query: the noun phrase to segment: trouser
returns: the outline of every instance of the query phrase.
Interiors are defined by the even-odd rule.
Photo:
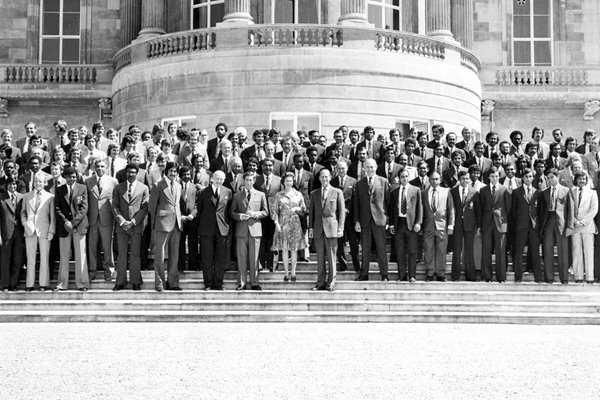
[[[568,258],[568,237],[564,235],[559,231],[557,217],[555,212],[549,212],[543,231],[543,253],[545,277],[546,282],[554,282],[554,248],[555,242],[557,247],[558,261],[558,266],[559,278],[561,282],[568,282],[568,269],[569,265]]]
[[[354,223],[351,218],[347,217],[345,222],[344,235],[348,242],[350,253],[351,258],[355,271],[359,272],[361,268],[358,255],[359,253],[359,246],[360,238],[359,234],[355,230]],[[341,247],[341,252],[344,253],[344,246]],[[338,247],[338,255],[340,252],[340,247]],[[345,259],[345,253],[344,255],[344,261]]]
[[[250,285],[255,286],[259,284],[258,274],[259,276],[259,253],[261,237],[252,237],[249,235],[245,236],[235,236],[236,244],[236,251],[238,271],[237,278],[238,285],[244,286],[247,281],[247,271],[250,270]]]
[[[494,252],[496,257],[495,262],[495,270],[496,280],[503,283],[506,279],[506,255],[505,250],[506,242],[506,238],[505,234],[501,232],[494,225],[482,232],[482,278],[486,281],[491,281],[492,277],[492,249]]]
[[[319,287],[325,287],[325,286],[333,288],[336,282],[336,256],[338,243],[336,238],[327,238],[324,234],[319,238],[314,238],[314,240],[317,256],[317,266],[318,270],[317,285]],[[327,268],[324,266],[327,261]]]
[[[596,234],[595,236],[594,234],[594,274],[595,280],[596,282],[600,282],[600,234]]]
[[[423,232],[424,264],[425,262],[426,273],[427,277],[433,277],[434,272],[438,278],[445,277],[445,269],[448,238],[446,234],[442,232],[431,231]]]
[[[203,278],[205,287],[213,289],[221,289],[223,285],[223,281],[226,267],[225,260],[226,244],[227,236],[223,236],[219,233],[218,228],[215,228],[215,232],[213,236],[200,235],[200,241],[202,250],[201,255],[201,261],[203,274]]]
[[[3,242],[0,251],[0,282],[1,289],[12,289],[18,287],[19,275],[20,271],[23,265],[23,255],[24,249],[23,230],[19,231],[15,231],[12,238],[3,238]]]
[[[187,270],[199,270],[198,232],[198,222],[195,220],[183,222],[183,230],[181,233],[179,245],[179,270],[182,271],[185,269],[186,257],[186,239],[187,241]]]
[[[573,233],[571,236],[572,243],[574,276],[575,280],[584,280],[584,274],[586,282],[594,282],[594,233]]]
[[[522,281],[522,274],[524,270],[523,255],[525,245],[528,241],[528,253],[529,265],[533,270],[535,282],[541,282],[543,279],[540,262],[539,251],[540,242],[538,229],[534,228],[531,223],[530,223],[528,228],[515,230],[515,245],[513,253],[513,268],[515,276],[515,281]]]
[[[263,238],[261,241],[260,248],[260,260],[263,268],[273,269],[273,252],[271,249],[273,242],[273,238],[275,231],[275,226],[273,220],[269,217],[261,219]],[[226,246],[226,240],[225,243]]]
[[[483,255],[482,250],[482,234],[480,234],[475,236],[473,240],[473,255],[475,270],[477,271],[481,271],[482,269],[482,259]]]
[[[113,244],[113,225],[102,225],[99,223],[88,228],[88,268],[91,278],[97,271],[97,267],[99,256],[98,251],[98,243],[99,239],[102,247],[102,251],[104,255],[102,266],[104,271],[109,271],[114,267]]]
[[[50,282],[48,258],[49,256],[50,241],[47,240],[34,234],[33,236],[27,236],[25,240],[27,260],[26,288],[34,288],[35,280],[36,251],[39,247],[40,258],[39,271],[39,283],[40,287],[48,287]]]
[[[396,253],[396,260],[398,268],[398,277],[400,280],[404,280],[412,278],[416,278],[416,262],[418,235],[416,232],[409,230],[407,223],[406,218],[399,218],[394,237]]]
[[[62,289],[67,289],[69,280],[69,265],[71,246],[73,247],[75,258],[75,280],[77,288],[89,288],[89,278],[87,266],[86,249],[86,236],[74,231],[65,237],[59,237],[60,256],[59,269],[57,288]]]
[[[132,232],[130,235],[121,229],[117,231],[117,245],[118,249],[117,272],[116,285],[125,286],[127,282],[127,268],[129,263],[129,276],[131,284],[136,285],[141,285],[143,282],[141,272],[140,245],[142,238],[142,232]]]
[[[376,225],[372,219],[367,225],[361,227],[362,260],[360,276],[364,277],[368,277],[369,271],[369,267],[371,256],[372,237],[374,239],[380,272],[383,277],[388,275],[388,270],[387,253],[385,247],[385,227]]]
[[[168,287],[173,288],[179,286],[179,271],[178,266],[179,246],[181,231],[176,223],[172,230],[167,232],[163,231],[155,231],[154,242],[154,256],[155,288],[165,288],[168,281]],[[165,269],[167,272],[167,279],[165,282]],[[168,256],[168,262],[165,261]]]
[[[476,276],[473,252],[473,244],[475,236],[475,231],[467,231],[463,229],[456,229],[452,236],[453,245],[452,268],[452,280],[459,280],[461,275],[462,266],[464,266],[464,270],[465,280],[470,281],[475,281]]]

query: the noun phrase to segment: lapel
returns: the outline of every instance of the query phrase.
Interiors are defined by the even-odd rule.
[[[171,200],[172,203],[174,200],[173,194],[171,193],[170,184],[167,183],[166,180],[162,180],[158,183],[163,186],[162,190],[165,194],[169,200]]]
[[[95,174],[92,178],[92,182],[90,183],[93,183],[92,188],[92,193],[98,198],[100,198],[100,194],[101,194],[98,187],[98,178]]]

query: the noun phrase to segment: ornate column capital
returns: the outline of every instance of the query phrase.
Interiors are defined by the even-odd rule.
[[[338,20],[338,25],[349,25],[372,26],[372,24],[369,24],[367,13],[367,0],[341,0],[341,14]]]
[[[0,118],[8,118],[8,105],[9,103],[7,98],[0,98]]]
[[[490,119],[491,115],[494,110],[495,104],[496,104],[494,100],[490,99],[485,99],[481,101],[481,115],[482,119]]]
[[[600,100],[591,100],[584,103],[584,120],[594,120],[594,114],[600,111]]]
[[[110,98],[100,98],[98,101],[100,112],[101,119],[112,119],[112,99]]]
[[[225,12],[224,18],[222,23],[218,24],[218,26],[237,25],[247,25],[254,24],[253,18],[250,13],[250,0],[225,0],[224,4]]]

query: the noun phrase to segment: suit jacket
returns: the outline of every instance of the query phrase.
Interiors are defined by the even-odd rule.
[[[148,212],[149,189],[144,183],[137,182],[132,193],[131,202],[129,201],[127,181],[117,184],[113,192],[112,205],[116,221],[115,225],[117,233],[123,233],[127,232],[121,226],[122,223],[128,221],[134,221],[135,225],[133,228],[133,233],[142,234],[144,227],[144,221]]]
[[[256,176],[254,188],[266,194],[269,213],[274,208],[274,204],[276,195],[281,189],[281,178],[271,173],[271,178],[270,187],[267,191],[265,176],[262,174]]]
[[[443,236],[447,235],[447,229],[454,226],[455,222],[455,214],[454,205],[449,189],[437,186],[436,190],[437,196],[437,203],[435,206],[435,212],[429,199],[429,198],[433,188],[429,187],[428,189],[421,191],[423,210],[423,232],[435,232]]]
[[[363,177],[359,177],[358,169],[360,161],[357,160],[351,164],[350,164],[348,168],[347,175],[357,180],[362,178]],[[361,175],[363,175],[364,167],[360,167],[362,168],[361,173]]]
[[[507,232],[508,217],[511,210],[511,198],[507,188],[498,183],[494,200],[489,184],[480,189],[480,194],[482,206],[481,228],[485,231],[491,229],[494,225],[498,231],[502,233]]]
[[[390,191],[390,187],[388,181],[384,178],[375,175],[373,178],[373,187],[371,196],[369,193],[368,177],[361,179],[356,183],[353,204],[353,213],[354,221],[358,221],[363,228],[368,225],[372,219],[377,226],[385,226],[387,223],[387,213]]]
[[[322,200],[322,189],[318,189],[313,191],[310,196],[309,223],[309,228],[313,229],[313,238],[318,239],[324,236],[327,238],[338,238],[338,230],[343,230],[345,224],[346,212],[343,192],[339,189],[334,188],[330,185],[328,189],[326,199]]]
[[[16,235],[17,239],[22,240],[24,234],[23,231],[23,226],[21,220],[21,213],[23,202],[23,196],[21,193],[15,192],[15,205],[13,206],[9,193],[5,192],[5,193],[0,194],[0,236],[2,239],[4,244]]]
[[[314,179],[313,175],[309,172],[301,168],[301,174],[299,183],[294,177],[294,188],[300,192],[303,196],[306,207],[310,207],[310,193],[312,192],[313,188]],[[294,168],[291,172],[296,176],[296,169]]]
[[[383,143],[380,142],[374,139],[370,141],[372,142],[372,144],[373,154],[366,156],[369,158],[373,158],[377,163],[380,159],[381,156],[382,158],[382,153],[384,148]],[[366,141],[363,140],[357,144],[357,150],[367,146]]]
[[[146,187],[147,183],[147,175],[146,171],[140,168],[138,171],[137,178],[136,178],[138,182],[144,184]],[[122,183],[127,181],[127,173],[126,169],[121,169],[123,170],[118,171],[116,175],[116,178],[119,183]]]
[[[391,173],[388,177],[388,168],[386,162],[382,162],[377,166],[376,174],[382,177],[387,179],[390,184],[391,190],[392,190],[399,186],[399,178],[398,176],[401,170],[401,165],[394,162],[392,166]]]
[[[418,146],[414,149],[413,154],[417,156],[418,156],[423,160],[427,160],[430,158],[434,157],[434,153],[432,148],[425,147],[422,149]]]
[[[64,227],[65,222],[69,221],[78,233],[82,235],[87,234],[89,224],[87,215],[88,209],[87,187],[84,184],[74,183],[72,189],[72,195],[69,196],[67,185],[59,186],[56,190],[55,202],[56,218],[56,232],[59,237],[67,237],[71,232],[67,231]]]
[[[320,171],[325,167],[319,163],[315,163],[312,167],[307,160],[304,164],[304,169],[307,171],[311,172],[315,181],[314,183],[316,186],[320,186],[320,182],[318,178]],[[316,183],[319,182],[318,184]]]
[[[522,186],[522,182],[521,178],[515,177],[513,183],[514,183],[512,189],[509,189],[509,193],[511,193],[517,188]],[[500,184],[507,188],[508,189],[509,182],[508,181],[508,177],[505,176],[499,180]]]
[[[463,202],[461,199],[463,189],[460,185],[453,187],[450,191],[454,205],[455,215],[455,231],[463,230],[469,232],[475,231],[481,227],[481,203],[479,194],[470,184],[467,188],[466,200]]]
[[[598,211],[598,198],[596,192],[587,186],[583,188],[581,201],[579,201],[579,188],[575,186],[569,190],[569,203],[570,209],[568,213],[568,229],[573,231],[571,233],[582,233],[597,234],[597,228],[594,222],[594,219]],[[575,222],[581,222],[585,225],[581,227],[575,227]]]
[[[417,224],[421,225],[423,218],[423,211],[421,193],[420,189],[412,185],[408,184],[406,187],[406,191],[405,195],[407,204],[406,214],[407,226],[410,231],[414,231],[414,225]],[[397,229],[399,225],[399,216],[401,204],[401,196],[402,186],[399,186],[391,191],[391,198],[388,206],[389,224]]]
[[[98,224],[98,223],[103,226],[112,226],[114,222],[114,216],[112,204],[112,198],[114,189],[118,184],[117,180],[106,175],[104,175],[103,184],[100,193],[98,185],[98,179],[97,175],[94,175],[85,181],[88,197],[88,221],[91,226]]]
[[[267,217],[268,213],[267,199],[264,193],[253,188],[250,191],[250,197],[249,201],[245,190],[241,190],[235,194],[232,203],[230,213],[231,218],[236,221],[235,228],[235,237],[262,237],[262,226],[260,219]],[[248,211],[260,212],[257,218],[252,218],[243,221],[240,216]]]
[[[556,187],[556,205],[555,209],[557,217],[557,227],[560,233],[564,235],[570,233],[567,231],[569,218],[568,213],[568,207],[569,189],[566,187],[559,184]],[[538,207],[539,212],[538,216],[540,223],[540,228],[543,233],[548,221],[548,215],[551,198],[551,192],[552,188],[551,186],[542,192],[539,200]]]
[[[465,167],[460,166],[457,173],[456,167],[452,164],[449,168],[443,171],[441,178],[441,186],[448,188],[454,188],[458,183],[458,172],[463,171],[468,171]]]
[[[32,181],[33,175],[32,171],[27,171],[19,177],[18,185],[18,189],[17,189],[20,193],[24,194],[32,190],[33,186],[32,187],[33,182]],[[43,176],[47,181],[53,177],[49,174],[41,170],[36,174]]]
[[[181,218],[181,195],[182,187],[178,182],[172,181],[172,188],[167,178],[156,183],[152,188],[150,192],[150,196],[148,206],[148,211],[151,215],[152,227],[154,231],[168,232],[172,231],[177,226],[179,230],[183,230]]]
[[[559,156],[558,159],[558,170],[562,170],[566,167],[567,161],[567,159],[562,157],[563,156]],[[552,157],[550,157],[546,159],[546,170],[551,169],[549,168],[554,168],[554,161]]]
[[[335,188],[342,190],[344,197],[346,212],[347,214],[353,211],[353,199],[354,189],[356,185],[357,180],[347,175],[344,179],[343,186],[342,188],[339,175],[331,179],[330,185]]]
[[[52,178],[49,179],[44,189],[45,190],[54,195],[55,195],[56,188],[66,183],[66,179],[61,176],[56,181]]]
[[[348,159],[353,163],[357,161],[358,160],[357,149],[357,144],[355,145],[349,144],[345,144],[342,148],[342,155],[343,157]]]
[[[107,169],[106,174],[112,177],[116,177],[118,172],[125,168],[127,164],[126,160],[123,159],[119,157],[113,158],[108,157],[106,160],[107,165],[106,163]],[[114,164],[113,162],[114,159]]]
[[[107,154],[108,149],[109,145],[114,143],[114,142],[106,137],[102,136],[98,139],[96,139],[96,148],[102,152],[106,154]]]
[[[225,180],[223,184],[223,186],[224,186],[231,190],[233,194],[234,195],[244,187],[243,173],[238,173],[236,178],[236,174],[232,172],[228,172],[230,173],[226,173]]]
[[[456,143],[456,148],[459,149],[463,150],[465,153],[466,159],[470,159],[473,155],[474,145],[476,141],[475,140],[471,140],[468,144],[463,140],[460,141]]]
[[[584,169],[585,169],[589,176],[594,178],[593,182],[594,186],[598,186],[597,173],[599,169],[599,164],[597,160],[596,152],[590,152],[582,156],[582,164]]]
[[[582,155],[583,155],[587,154],[590,150],[589,149],[585,143],[581,143],[583,144],[577,146],[575,150],[578,153]]]
[[[482,171],[481,170],[482,174],[486,172],[491,168],[492,164],[492,163],[491,159],[484,157],[482,157],[481,167]],[[471,165],[478,164],[476,156],[472,156],[468,161],[464,163],[464,167],[468,169]]]
[[[227,174],[229,168],[229,162],[231,161],[231,157],[229,158],[228,165],[226,168],[225,166],[225,162],[223,156],[218,156],[220,157],[215,158],[210,161],[210,164],[209,171],[213,173],[219,170],[220,170]]]
[[[21,222],[24,228],[25,236],[36,236],[45,239],[49,233],[54,234],[56,230],[54,202],[55,197],[51,194],[43,190],[41,192],[41,199],[39,207],[35,209],[36,201],[36,192],[33,190],[23,196],[23,203],[21,211]]]
[[[215,193],[211,184],[206,189],[202,190],[198,197],[197,210],[199,221],[202,221],[202,227],[199,231],[199,236],[214,236],[216,230],[222,236],[227,236],[230,231],[229,221],[231,204],[233,200],[231,191],[223,186],[219,187],[219,198],[215,200]]]
[[[430,186],[429,178],[425,177],[423,182],[421,179],[421,177],[417,176],[417,177],[409,181],[409,184],[413,185],[421,190],[425,190],[429,188]]]
[[[542,191],[549,187],[549,185],[548,180],[546,176],[542,174],[542,175],[534,177],[532,185],[537,189],[541,191]]]
[[[435,157],[433,157],[427,160],[426,160],[429,170],[429,175],[435,171],[436,171],[436,166],[435,164],[437,161]],[[448,158],[444,157],[440,158],[441,164],[441,169],[442,173],[451,166],[451,162]]]
[[[530,225],[535,229],[539,228],[538,221],[538,205],[542,191],[532,187],[531,190],[530,199],[528,200],[526,196],[526,190],[524,186],[521,186],[513,191],[511,198],[512,203],[511,208],[512,219],[514,220],[514,224],[515,229],[526,229],[530,227]]]
[[[288,171],[292,171],[294,168],[293,157],[294,159],[294,153],[292,149],[288,155],[288,161],[287,165],[283,165],[283,161],[284,157],[283,151],[275,153],[274,156],[275,159],[282,162],[282,165],[284,169],[284,173]],[[283,174],[279,175],[282,176]]]
[[[415,167],[416,168],[418,164],[422,159],[422,158],[417,155],[413,154],[411,154],[408,158],[407,162],[407,166]],[[398,162],[400,155],[397,156],[395,161]]]
[[[184,216],[192,215],[195,219],[197,215],[197,211],[196,207],[197,203],[197,197],[200,191],[199,191],[194,183],[191,181],[187,183],[187,187],[184,191],[185,184],[181,181],[181,186],[182,190],[181,195],[181,215]]]

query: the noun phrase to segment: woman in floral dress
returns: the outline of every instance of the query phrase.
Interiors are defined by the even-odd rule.
[[[300,215],[303,215],[307,210],[301,193],[293,188],[294,177],[293,173],[286,173],[283,178],[283,190],[276,195],[275,202],[271,207],[272,213],[271,218],[274,220],[276,229],[272,249],[274,251],[281,251],[285,272],[284,281],[296,281],[297,251],[305,249],[307,245],[300,221]],[[289,274],[288,267],[290,256],[291,251],[291,277]]]

